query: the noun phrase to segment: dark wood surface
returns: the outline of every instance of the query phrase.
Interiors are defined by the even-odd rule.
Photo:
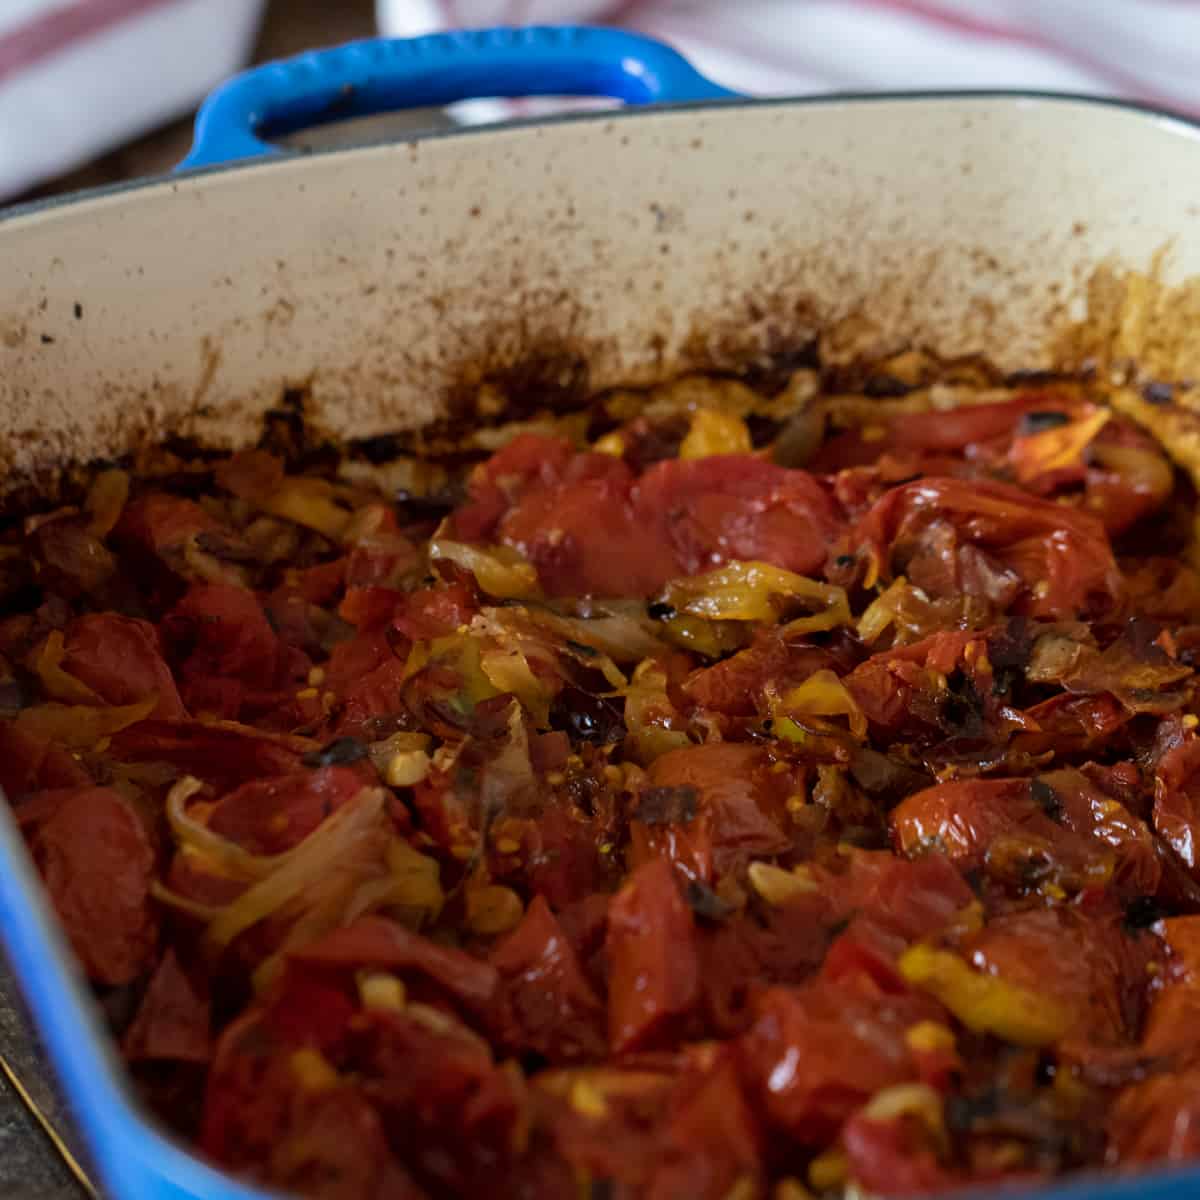
[[[0,1078],[0,1195],[9,1200],[86,1200],[86,1192],[79,1185],[35,1119],[7,1082]],[[39,1109],[46,1115],[88,1173],[92,1175],[69,1112],[57,1092],[39,1044],[31,1032],[22,1001],[8,968],[0,959],[0,1051]]]

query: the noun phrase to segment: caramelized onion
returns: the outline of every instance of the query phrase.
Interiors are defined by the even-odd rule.
[[[322,880],[373,829],[384,810],[386,792],[377,788],[365,788],[354,798],[339,808],[295,848],[277,859],[275,868],[224,909],[209,925],[206,934],[208,942],[223,948],[239,934],[272,914],[307,888]]]

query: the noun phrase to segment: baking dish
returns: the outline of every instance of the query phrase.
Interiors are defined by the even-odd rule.
[[[1064,333],[1083,315],[1089,280],[1099,263],[1156,271],[1165,285],[1200,274],[1200,240],[1187,234],[1200,205],[1200,147],[1194,127],[1163,114],[1075,98],[1003,95],[868,97],[746,102],[729,96],[658,44],[611,31],[555,30],[500,31],[348,47],[253,71],[215,94],[200,117],[191,169],[246,158],[236,169],[203,171],[17,211],[0,223],[7,292],[0,316],[0,439],[8,495],[56,485],[69,463],[120,454],[142,438],[181,435],[222,447],[248,443],[282,394],[303,395],[307,415],[334,435],[360,437],[428,424],[489,377],[558,391],[646,381],[799,349],[830,328],[861,352],[916,343],[949,355],[984,355],[1005,370],[1048,368],[1061,360]],[[258,1194],[207,1168],[138,1115],[44,907],[16,830],[0,818],[2,938],[106,1186],[115,1196],[234,1198]],[[438,104],[486,94],[605,94],[669,106],[475,130],[312,156],[274,156],[259,135],[403,104]],[[1185,1197],[1200,1187],[1198,1170],[1060,1187],[1043,1196]],[[1193,371],[1198,347],[1162,336],[1143,341],[1164,371]]]

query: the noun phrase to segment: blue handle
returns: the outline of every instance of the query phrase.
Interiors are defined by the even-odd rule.
[[[632,103],[696,101],[736,96],[702,76],[684,57],[658,40],[614,29],[566,26],[511,28],[437,34],[413,39],[380,39],[361,41],[254,68],[228,81],[209,96],[198,114],[193,147],[180,169],[208,166],[278,152],[262,135],[266,131],[292,131],[331,121],[413,107],[440,106],[472,98],[548,95],[602,95]]]

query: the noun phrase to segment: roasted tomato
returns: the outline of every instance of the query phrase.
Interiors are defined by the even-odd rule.
[[[980,481],[967,482],[936,477],[905,484],[889,491],[859,522],[850,537],[850,552],[865,555],[869,579],[902,573],[933,596],[968,593],[981,596],[1001,609],[1041,617],[1062,617],[1105,613],[1114,609],[1121,592],[1120,576],[1103,525],[1088,513],[1039,499],[1012,485]]]
[[[707,460],[659,462],[638,478],[623,461],[602,454],[573,455],[565,442],[528,435],[513,442],[492,460],[472,483],[472,504],[455,517],[457,532],[465,539],[497,538],[521,551],[536,566],[543,585],[551,594],[651,595],[675,575],[693,573],[730,559],[764,560],[798,572],[812,572],[822,563],[838,525],[835,507],[818,483],[804,471],[785,469],[746,455],[729,455]]]
[[[1008,387],[986,365],[908,348],[877,364],[859,361],[840,327],[800,354],[796,371],[689,378],[576,402],[572,371],[483,379],[472,395],[479,420],[335,445],[289,399],[266,416],[259,445],[233,454],[143,447],[124,465],[64,475],[64,494],[0,523],[0,787],[141,1094],[173,1131],[252,1186],[324,1200],[562,1200],[789,1200],[806,1195],[904,1196],[1063,1181],[1077,1171],[1200,1159],[1200,931],[1200,572],[1195,568],[1196,492],[1156,434],[1187,414],[1170,384],[1113,387],[1106,374]]]

